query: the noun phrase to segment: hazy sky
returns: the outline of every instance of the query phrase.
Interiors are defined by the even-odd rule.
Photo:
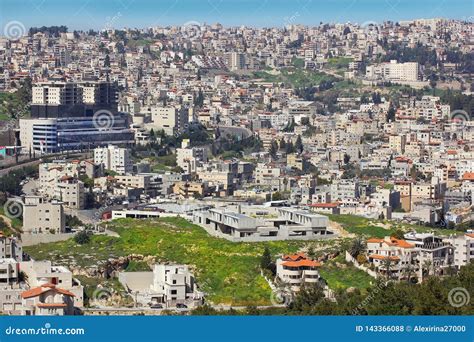
[[[317,24],[321,21],[326,22],[356,22],[363,23],[368,21],[379,22],[386,20],[404,20],[418,18],[431,18],[435,17],[454,18],[474,21],[474,0],[468,0],[0,0],[0,27],[1,31],[9,22],[18,21],[28,28],[32,26],[65,25],[72,29],[101,29],[107,27],[121,28],[126,27],[139,28],[172,24],[181,25],[191,21],[210,24],[218,22],[227,25],[237,26],[244,25],[262,27],[281,26],[293,23],[310,24]]]

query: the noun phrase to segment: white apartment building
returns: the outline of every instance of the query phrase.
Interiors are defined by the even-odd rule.
[[[81,210],[84,209],[85,203],[85,194],[84,183],[72,177],[64,176],[55,184],[54,190],[54,194],[53,198],[63,203],[65,207]]]
[[[189,121],[189,110],[184,107],[155,107],[150,108],[151,113],[152,127],[156,130],[162,130],[168,135],[172,135],[184,131]]]
[[[374,238],[367,240],[367,259],[370,264],[372,264],[376,272],[385,275],[389,274],[390,278],[401,278],[405,276],[404,271],[411,266],[414,277],[418,270],[417,253],[415,249],[415,245],[404,240],[391,237],[386,237],[382,239]]]
[[[151,176],[147,175],[126,175],[122,176],[115,176],[114,178],[117,184],[124,186],[128,188],[140,188],[146,190],[150,188],[150,186]]]
[[[132,172],[133,168],[133,164],[130,153],[130,149],[118,147],[113,145],[110,145],[106,147],[99,147],[94,149],[94,164],[103,164],[104,168],[115,172],[120,175],[124,175]]]
[[[195,173],[198,166],[202,166],[202,163],[206,163],[208,159],[207,152],[207,148],[197,147],[188,147],[188,139],[184,139],[181,148],[176,149],[176,157],[177,165],[183,169],[185,173]]]
[[[367,66],[366,71],[366,77],[369,79],[378,79],[390,81],[418,81],[420,77],[419,74],[419,65],[417,62],[413,62],[399,63],[395,60],[392,60],[388,63],[384,63],[376,65]]]
[[[82,103],[82,88],[76,83],[72,83],[60,81],[55,81],[51,82],[47,82],[37,83],[32,86],[32,105],[64,105]]]
[[[155,297],[158,303],[166,304],[169,307],[173,307],[180,303],[192,302],[201,297],[197,290],[193,274],[189,270],[188,265],[173,265],[155,264],[153,271],[153,278],[152,289],[156,294],[152,297]]]
[[[474,233],[472,231],[460,236],[454,236],[446,239],[443,241],[450,243],[454,248],[454,262],[453,266],[459,268],[462,266],[464,266],[474,260]]]
[[[295,292],[299,291],[301,286],[305,283],[312,284],[322,282],[318,269],[321,265],[319,262],[311,260],[303,253],[298,253],[293,255],[285,255],[278,259],[276,263],[277,270],[276,272],[278,279],[290,286],[291,290]]]
[[[58,202],[43,202],[42,197],[36,196],[27,196],[24,201],[23,216],[23,233],[29,234],[64,233],[65,231],[65,216],[62,203]]]

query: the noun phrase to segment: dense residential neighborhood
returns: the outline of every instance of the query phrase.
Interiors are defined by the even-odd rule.
[[[321,23],[316,26],[290,24],[284,27],[262,28],[199,24],[138,29],[68,30],[66,26],[34,27],[18,37],[0,37],[0,230],[0,314],[41,315],[289,314],[397,314],[473,314],[474,307],[468,293],[474,293],[474,25],[471,21],[435,18],[381,23]],[[452,288],[464,288],[469,300],[461,306],[451,305]]]

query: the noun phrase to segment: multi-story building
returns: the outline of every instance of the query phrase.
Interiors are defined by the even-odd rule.
[[[129,149],[116,146],[110,145],[106,147],[98,147],[94,149],[94,164],[103,164],[105,169],[110,170],[119,174],[120,175],[124,175],[132,172],[133,168],[133,165]]]
[[[193,304],[202,299],[202,294],[198,291],[193,274],[189,270],[188,265],[173,265],[155,264],[153,271],[153,282],[151,288],[154,293],[152,297],[152,301],[162,304],[166,304],[167,307],[175,307],[179,304]]]
[[[85,194],[84,183],[72,177],[66,176],[62,176],[59,180],[55,185],[54,190],[54,194],[53,198],[63,203],[65,207],[81,210],[84,209],[85,203]]]
[[[278,259],[276,263],[276,274],[279,280],[289,285],[292,291],[298,292],[303,284],[315,284],[322,282],[318,269],[321,265],[319,262],[311,260],[303,253],[298,253],[293,255],[285,255]]]
[[[151,118],[152,122],[151,126],[156,130],[163,130],[166,134],[171,136],[175,134],[184,132],[188,124],[189,120],[189,109],[183,106],[167,106],[165,107],[151,107]]]
[[[444,241],[450,243],[454,248],[454,262],[453,266],[457,268],[464,266],[474,260],[474,234],[471,230],[463,235],[457,236],[453,236],[445,239]]]
[[[415,245],[415,250],[417,253],[417,257],[419,264],[420,279],[426,274],[435,275],[441,275],[446,274],[447,269],[454,265],[454,247],[448,242],[443,241],[443,239],[431,233],[409,233],[404,236],[408,243]]]
[[[128,117],[117,112],[117,91],[114,82],[90,81],[78,83],[59,81],[49,81],[34,84],[32,94],[31,118],[20,118],[20,142],[26,153],[33,150],[48,153],[86,148],[109,143],[126,144],[134,144],[133,130],[129,128]]]
[[[367,66],[366,71],[366,77],[369,79],[379,79],[393,81],[418,81],[420,78],[419,65],[417,62],[413,62],[399,63],[395,60],[392,60],[388,63],[384,63],[377,65]]]
[[[42,197],[36,196],[26,196],[24,201],[23,214],[23,233],[30,234],[61,233],[65,233],[65,216],[62,203],[60,202],[44,202]]]
[[[415,245],[404,240],[391,237],[386,237],[382,239],[374,238],[367,240],[367,260],[374,268],[376,272],[387,276],[391,278],[402,278],[406,276],[405,271],[410,268],[414,276],[418,270],[417,254],[415,249]]]
[[[212,235],[226,238],[232,241],[252,241],[283,240],[300,239],[307,240],[335,236],[332,232],[327,229],[329,222],[328,217],[307,211],[290,208],[281,207],[276,209],[277,217],[268,220],[257,218],[238,212],[222,209],[211,209],[204,211],[197,211],[193,213],[193,221],[205,228],[208,233]]]
[[[197,171],[197,167],[202,166],[202,164],[207,162],[207,149],[202,147],[187,147],[189,141],[183,141],[181,148],[176,149],[176,161],[178,166],[182,168],[185,173],[194,173]]]

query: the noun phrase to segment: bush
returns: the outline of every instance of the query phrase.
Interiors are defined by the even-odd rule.
[[[74,236],[74,241],[79,244],[82,245],[86,244],[90,242],[90,234],[86,231],[81,231]]]
[[[359,264],[361,265],[366,263],[367,261],[367,259],[365,255],[361,254],[359,254],[356,259]]]

